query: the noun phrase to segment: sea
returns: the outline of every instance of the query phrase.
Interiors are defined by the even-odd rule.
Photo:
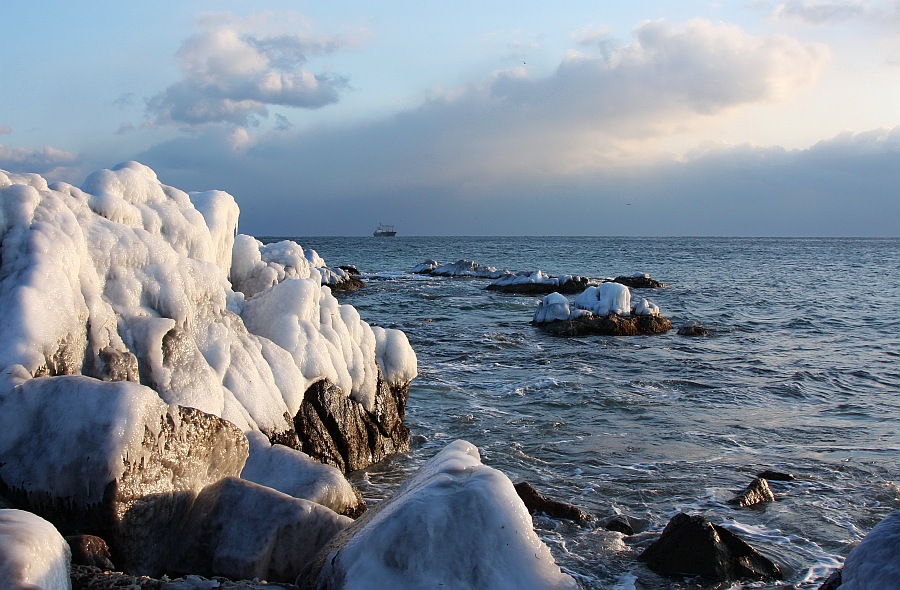
[[[413,440],[411,451],[351,476],[371,505],[390,495],[415,469],[453,440],[463,439],[479,447],[483,463],[504,472],[513,482],[526,481],[546,496],[575,505],[599,517],[587,525],[535,514],[535,528],[561,567],[586,589],[757,588],[817,588],[873,526],[900,504],[900,239],[656,238],[602,237],[398,237],[297,237],[291,239],[318,252],[330,266],[354,265],[368,287],[338,297],[356,308],[367,323],[404,330],[417,355],[419,375],[410,388],[407,417]],[[676,329],[654,336],[561,338],[547,335],[530,323],[540,296],[508,295],[486,290],[489,279],[421,276],[409,271],[429,258],[445,264],[464,259],[500,269],[602,277],[647,273],[667,286],[631,292],[657,304]],[[660,577],[643,566],[637,556],[678,512],[698,514],[733,531],[782,568],[785,581],[708,586],[697,580]],[[728,502],[765,469],[793,474],[793,481],[769,481],[777,501],[755,508],[737,508]],[[635,519],[641,532],[628,536],[604,529],[603,519],[619,514]],[[698,338],[678,335],[678,326],[703,326],[710,334]]]

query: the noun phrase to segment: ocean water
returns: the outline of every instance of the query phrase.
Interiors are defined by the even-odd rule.
[[[700,514],[733,530],[784,568],[786,581],[797,588],[815,588],[877,521],[900,507],[900,343],[900,239],[841,239],[402,237],[389,238],[293,237],[304,247],[316,249],[330,265],[353,264],[362,272],[368,288],[338,298],[355,306],[368,323],[403,329],[418,355],[419,375],[411,387],[407,419],[413,435],[413,450],[352,477],[371,503],[389,495],[410,472],[455,438],[478,445],[484,463],[505,472],[514,482],[528,481],[541,492],[604,517],[618,513],[648,521],[648,531],[628,538],[594,524],[581,525],[536,515],[535,526],[561,566],[586,588],[697,588],[689,582],[656,577],[636,557],[678,511]],[[676,335],[563,339],[546,335],[529,324],[540,298],[486,292],[488,280],[416,276],[408,270],[431,257],[444,263],[467,259],[502,269],[604,277],[645,272],[669,286],[632,292],[656,303],[676,327],[697,322],[712,331],[709,337],[692,338]],[[737,509],[726,503],[764,468],[794,473],[794,482],[770,482],[778,500],[759,509]],[[780,584],[756,583],[745,587],[776,588]]]

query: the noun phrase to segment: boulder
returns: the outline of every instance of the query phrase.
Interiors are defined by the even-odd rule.
[[[735,497],[728,501],[728,503],[742,507],[747,507],[775,501],[775,497],[768,484],[767,479],[760,477],[756,477],[746,489]]]
[[[675,576],[700,576],[709,582],[722,582],[747,579],[781,579],[781,572],[777,566],[729,530],[714,524],[699,515],[689,516],[680,512],[667,525],[659,538],[646,548],[639,557],[652,570],[662,575]]]
[[[677,334],[682,336],[695,337],[700,337],[709,336],[710,334],[709,330],[704,327],[700,325],[692,324],[694,325],[688,325],[682,326],[678,329]]]
[[[521,482],[514,485],[517,493],[527,508],[533,512],[540,512],[552,517],[571,520],[582,523],[595,520],[594,516],[573,505],[564,503],[547,497],[541,494],[527,482]]]
[[[633,535],[645,531],[649,525],[649,521],[621,514],[616,514],[602,520],[601,524],[605,530],[619,532],[625,535]]]
[[[404,423],[406,404],[409,392],[408,385],[390,387],[385,381],[379,369],[379,374],[373,409],[370,413],[361,403],[347,396],[336,386],[326,381],[318,381],[307,390],[299,410],[294,419],[294,424],[303,452],[319,461],[333,466],[346,473],[364,468],[393,454],[408,451],[410,443],[410,431]]]
[[[619,276],[613,279],[614,282],[628,286],[630,288],[657,288],[665,286],[664,284],[651,278],[646,274],[637,274],[630,276]]]
[[[179,574],[196,574],[204,576],[222,576],[236,580],[257,578],[275,582],[293,581],[333,536],[353,521],[319,504],[291,497],[266,487],[237,478],[228,477],[204,488],[197,498],[175,543],[180,549],[180,555],[174,558],[171,570]]]
[[[0,585],[5,590],[71,590],[69,574],[70,551],[66,542],[53,525],[37,515],[24,511],[12,509],[2,509],[0,513]]]
[[[111,556],[109,548],[107,544],[102,538],[91,535],[74,535],[65,537],[71,551],[71,560],[73,564],[96,567],[105,570],[114,570],[115,567],[111,560]]]
[[[560,277],[555,277],[543,274],[540,270],[529,274],[520,274],[503,277],[493,282],[486,287],[487,290],[510,294],[537,295],[544,295],[555,292],[563,294],[575,294],[583,292],[592,282],[588,277],[567,275]]]
[[[782,472],[771,470],[765,470],[757,474],[757,477],[765,479],[769,481],[791,481],[795,480],[795,476],[790,473]]]
[[[895,511],[874,527],[850,553],[845,561],[841,575],[840,590],[879,590],[891,588],[900,588],[900,511]]]
[[[553,335],[567,337],[578,337],[592,335],[620,336],[649,335],[665,333],[672,328],[671,322],[662,315],[620,315],[614,313],[602,316],[586,313],[566,320],[557,320],[549,322],[534,323],[541,329]]]
[[[575,580],[560,571],[547,547],[534,532],[531,517],[508,478],[497,470],[482,465],[476,448],[465,441],[455,441],[416,471],[395,494],[368,511],[337,537],[318,557],[311,568],[296,583],[304,590],[333,590],[354,588],[381,589],[412,588],[577,589]]]
[[[227,476],[239,474],[249,453],[245,435],[230,422],[195,409],[166,405],[150,388],[128,381],[105,382],[79,375],[30,379],[17,386],[0,401],[0,491],[16,505],[36,513],[53,523],[64,534],[94,534],[108,541],[114,562],[128,572],[149,573],[161,571],[166,561],[172,527],[184,517],[197,493],[206,485]]]

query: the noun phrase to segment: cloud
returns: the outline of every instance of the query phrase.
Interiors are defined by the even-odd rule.
[[[869,3],[857,0],[849,2],[845,1],[838,2],[832,1],[802,0],[790,0],[792,1],[778,3],[773,10],[773,17],[777,19],[795,19],[815,25],[837,21],[843,21],[869,14],[871,10]]]
[[[4,125],[0,125],[0,135],[7,135],[12,133],[12,128],[8,126]]]
[[[148,100],[146,109],[156,123],[189,126],[223,123],[249,125],[254,118],[268,116],[268,105],[315,109],[338,101],[340,93],[349,87],[348,76],[327,72],[313,73],[306,66],[311,56],[331,53],[353,42],[341,39],[317,39],[305,40],[297,35],[283,34],[271,35],[242,32],[238,23],[217,22],[184,41],[176,56],[184,78]]]
[[[11,148],[0,144],[0,168],[11,172],[36,173],[44,175],[51,179],[61,178],[69,168],[78,163],[81,159],[76,154],[50,146],[37,150],[31,150],[24,148]]]

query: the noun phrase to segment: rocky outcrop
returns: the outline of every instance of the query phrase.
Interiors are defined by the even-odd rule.
[[[176,573],[226,577],[232,579],[263,579],[276,582],[289,582],[294,580],[324,545],[336,534],[352,522],[349,518],[341,516],[322,506],[308,501],[294,498],[248,481],[229,477],[204,488],[195,501],[176,544],[180,549],[180,555],[173,560],[172,568]]]
[[[689,575],[699,576],[711,582],[751,579],[781,579],[781,572],[777,566],[729,530],[714,524],[699,515],[689,516],[680,512],[667,525],[658,539],[646,548],[639,557],[650,569],[662,575],[675,576]]]
[[[767,480],[761,477],[756,477],[746,489],[735,497],[727,502],[740,507],[749,507],[775,501],[775,497],[768,484]]]
[[[577,294],[582,292],[592,283],[589,278],[581,276],[567,276],[559,277],[545,276],[535,277],[540,271],[527,275],[518,275],[502,278],[488,285],[487,290],[510,294],[535,295],[544,295],[554,292],[565,294]]]
[[[587,522],[595,520],[595,517],[576,506],[555,500],[540,493],[527,482],[521,482],[514,485],[517,493],[525,505],[530,511],[544,513],[551,517],[571,520],[581,523]]]
[[[650,335],[664,333],[672,329],[671,322],[665,317],[658,315],[626,315],[612,314],[601,316],[590,314],[583,314],[570,319],[536,323],[541,329],[553,335],[567,337],[576,337],[592,335],[621,336]]]
[[[102,538],[92,535],[74,535],[65,537],[71,551],[71,560],[72,564],[97,567],[102,569],[111,570],[116,569],[111,560],[111,554],[108,545]]]
[[[298,413],[293,419],[303,452],[316,459],[346,472],[362,469],[393,454],[408,451],[410,443],[410,431],[404,423],[406,404],[409,392],[408,385],[394,388],[387,385],[379,371],[379,376],[373,412],[366,411],[362,404],[344,395],[340,389],[326,381],[320,381],[312,385],[306,392]]]

